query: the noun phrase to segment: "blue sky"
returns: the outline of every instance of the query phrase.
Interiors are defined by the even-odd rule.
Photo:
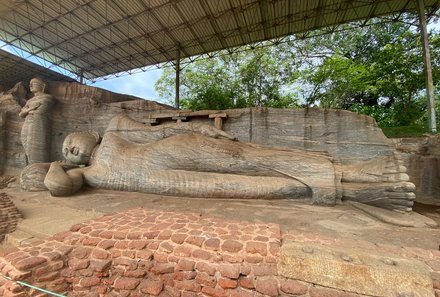
[[[162,74],[162,69],[152,69],[145,72],[136,73],[131,75],[125,75],[121,77],[113,78],[95,83],[90,85],[110,90],[114,92],[136,96],[145,99],[157,101],[164,103],[158,96],[154,88],[156,82]]]

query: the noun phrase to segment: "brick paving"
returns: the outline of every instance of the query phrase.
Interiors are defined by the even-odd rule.
[[[320,297],[324,296],[347,297],[360,295],[322,287],[310,283],[284,278],[278,274],[277,264],[283,239],[306,243],[310,242],[336,246],[353,247],[378,251],[420,260],[428,265],[433,280],[436,297],[440,295],[440,251],[372,244],[364,241],[344,240],[324,237],[297,231],[289,231],[283,235],[278,224],[253,223],[206,217],[193,213],[181,213],[137,208],[128,211],[109,215],[85,223],[72,226],[70,230],[57,234],[51,239],[6,251],[0,259],[0,271],[15,280],[21,280],[46,289],[71,296],[252,296],[291,296]],[[33,290],[24,288],[10,281],[0,279],[0,296],[40,296]]]

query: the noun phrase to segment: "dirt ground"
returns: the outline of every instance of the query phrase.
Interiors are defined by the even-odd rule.
[[[25,192],[21,190],[16,181],[11,183],[0,191],[7,193],[23,215],[24,219],[19,223],[18,230],[9,239],[9,244],[19,244],[31,239],[48,237],[53,234],[67,230],[74,224],[107,214],[137,207],[183,212],[193,212],[198,213],[202,216],[213,216],[236,220],[254,221],[279,223],[283,232],[291,230],[299,230],[335,238],[345,238],[365,240],[375,243],[390,244],[400,246],[411,246],[438,250],[440,243],[440,227],[430,228],[426,224],[432,225],[434,220],[440,226],[440,206],[420,204],[415,205],[415,212],[403,214],[370,207],[367,212],[349,204],[344,204],[333,207],[323,207],[310,205],[310,200],[236,200],[171,197],[129,192],[121,192],[105,190],[86,189],[72,197],[59,198],[51,197],[48,192]],[[391,218],[391,222],[409,225],[415,222],[417,227],[405,227],[383,222],[382,217]]]

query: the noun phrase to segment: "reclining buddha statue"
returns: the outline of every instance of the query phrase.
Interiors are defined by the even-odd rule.
[[[117,116],[110,123],[102,138],[96,132],[78,132],[68,135],[63,144],[63,154],[66,160],[46,165],[44,184],[53,196],[71,196],[86,185],[91,187],[125,191],[133,191],[164,195],[210,198],[269,199],[311,198],[312,202],[319,205],[333,205],[344,200],[351,200],[390,209],[410,211],[415,197],[415,186],[409,180],[405,167],[400,165],[394,155],[384,156],[368,161],[347,165],[338,164],[326,153],[257,145],[238,141],[225,132],[210,126],[188,122],[149,126],[124,116]]]

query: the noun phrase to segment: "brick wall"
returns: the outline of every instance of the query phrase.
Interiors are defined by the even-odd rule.
[[[277,224],[252,223],[203,217],[199,215],[148,210],[140,208],[105,216],[87,223],[73,226],[70,231],[59,233],[49,240],[8,251],[0,259],[1,273],[15,280],[20,280],[52,291],[70,296],[226,296],[296,296],[319,297],[325,296],[346,297],[359,295],[286,278],[278,274],[277,264],[283,239],[291,239],[302,242],[328,242],[336,244],[365,246],[366,242],[341,242],[303,233],[282,234]],[[394,249],[403,255],[420,259],[430,267],[438,297],[440,293],[440,252],[379,246],[384,249]],[[0,278],[0,296],[43,296],[31,289],[27,289],[10,281]]]
[[[17,224],[22,217],[17,208],[10,199],[6,193],[0,192],[0,243],[4,240],[6,234],[10,233],[16,230]],[[0,188],[2,187],[2,183],[7,185],[6,181],[3,183],[3,179],[4,178],[0,177]]]

